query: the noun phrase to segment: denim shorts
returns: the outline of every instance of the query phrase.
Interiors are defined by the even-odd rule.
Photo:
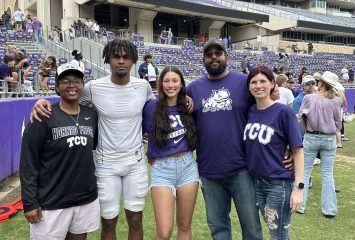
[[[155,187],[161,187],[165,186],[170,188],[173,193],[174,197],[176,197],[176,189],[184,185],[195,182],[201,183],[200,178],[198,172],[197,164],[191,151],[179,157],[169,157],[154,159],[151,172],[151,184],[150,188]]]

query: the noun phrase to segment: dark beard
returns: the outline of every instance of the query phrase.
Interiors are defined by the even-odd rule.
[[[215,68],[212,67],[208,64],[204,64],[207,71],[209,75],[216,76],[222,74],[226,69],[227,65],[226,61],[225,63],[219,63],[221,64],[217,67]]]
[[[128,72],[118,71],[115,72],[116,77],[121,78],[123,78],[127,76]]]

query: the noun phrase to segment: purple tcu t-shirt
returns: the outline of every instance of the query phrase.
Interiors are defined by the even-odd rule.
[[[9,68],[7,64],[1,64],[0,67],[0,79],[3,79],[7,77],[12,77],[12,72],[10,68]]]
[[[197,159],[200,176],[214,179],[226,177],[230,176],[247,167],[245,152],[243,145],[243,134],[247,119],[247,115],[250,104],[251,106],[247,84],[247,77],[244,73],[230,72],[224,78],[216,80],[211,80],[206,76],[200,78],[194,81],[188,86],[187,91],[188,95],[193,98],[194,106],[194,114],[198,135]]]
[[[171,121],[171,126],[173,130],[169,137],[166,145],[162,146],[158,144],[154,141],[152,137],[149,138],[147,153],[148,157],[153,159],[167,157],[173,154],[180,152],[184,152],[194,150],[189,147],[188,143],[185,138],[185,129],[182,123],[176,106],[168,106],[169,113],[169,117]],[[143,112],[143,133],[148,133],[149,137],[153,135],[153,119],[156,106],[158,99],[154,100],[148,101],[145,105]]]
[[[289,144],[290,148],[302,147],[302,142],[299,125],[295,113],[287,106],[279,103],[275,103],[267,109],[257,110],[256,105],[252,106],[249,111],[248,118],[248,122],[245,128],[243,140],[245,141],[248,166],[248,168],[251,172],[261,176],[268,177],[274,179],[278,179],[289,182],[294,182],[294,171],[287,170],[283,163],[285,150]]]

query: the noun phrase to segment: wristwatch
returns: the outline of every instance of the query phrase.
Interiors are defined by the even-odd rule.
[[[295,182],[294,185],[294,187],[296,187],[300,189],[304,189],[304,183],[302,182],[297,183],[299,182]]]

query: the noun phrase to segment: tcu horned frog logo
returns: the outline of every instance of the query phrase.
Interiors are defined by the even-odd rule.
[[[222,110],[226,111],[227,110],[232,110],[232,100],[230,97],[230,92],[226,89],[223,86],[221,89],[217,90],[212,90],[212,94],[211,95],[207,100],[203,99],[202,100],[203,110],[201,111],[206,112],[213,112]]]

